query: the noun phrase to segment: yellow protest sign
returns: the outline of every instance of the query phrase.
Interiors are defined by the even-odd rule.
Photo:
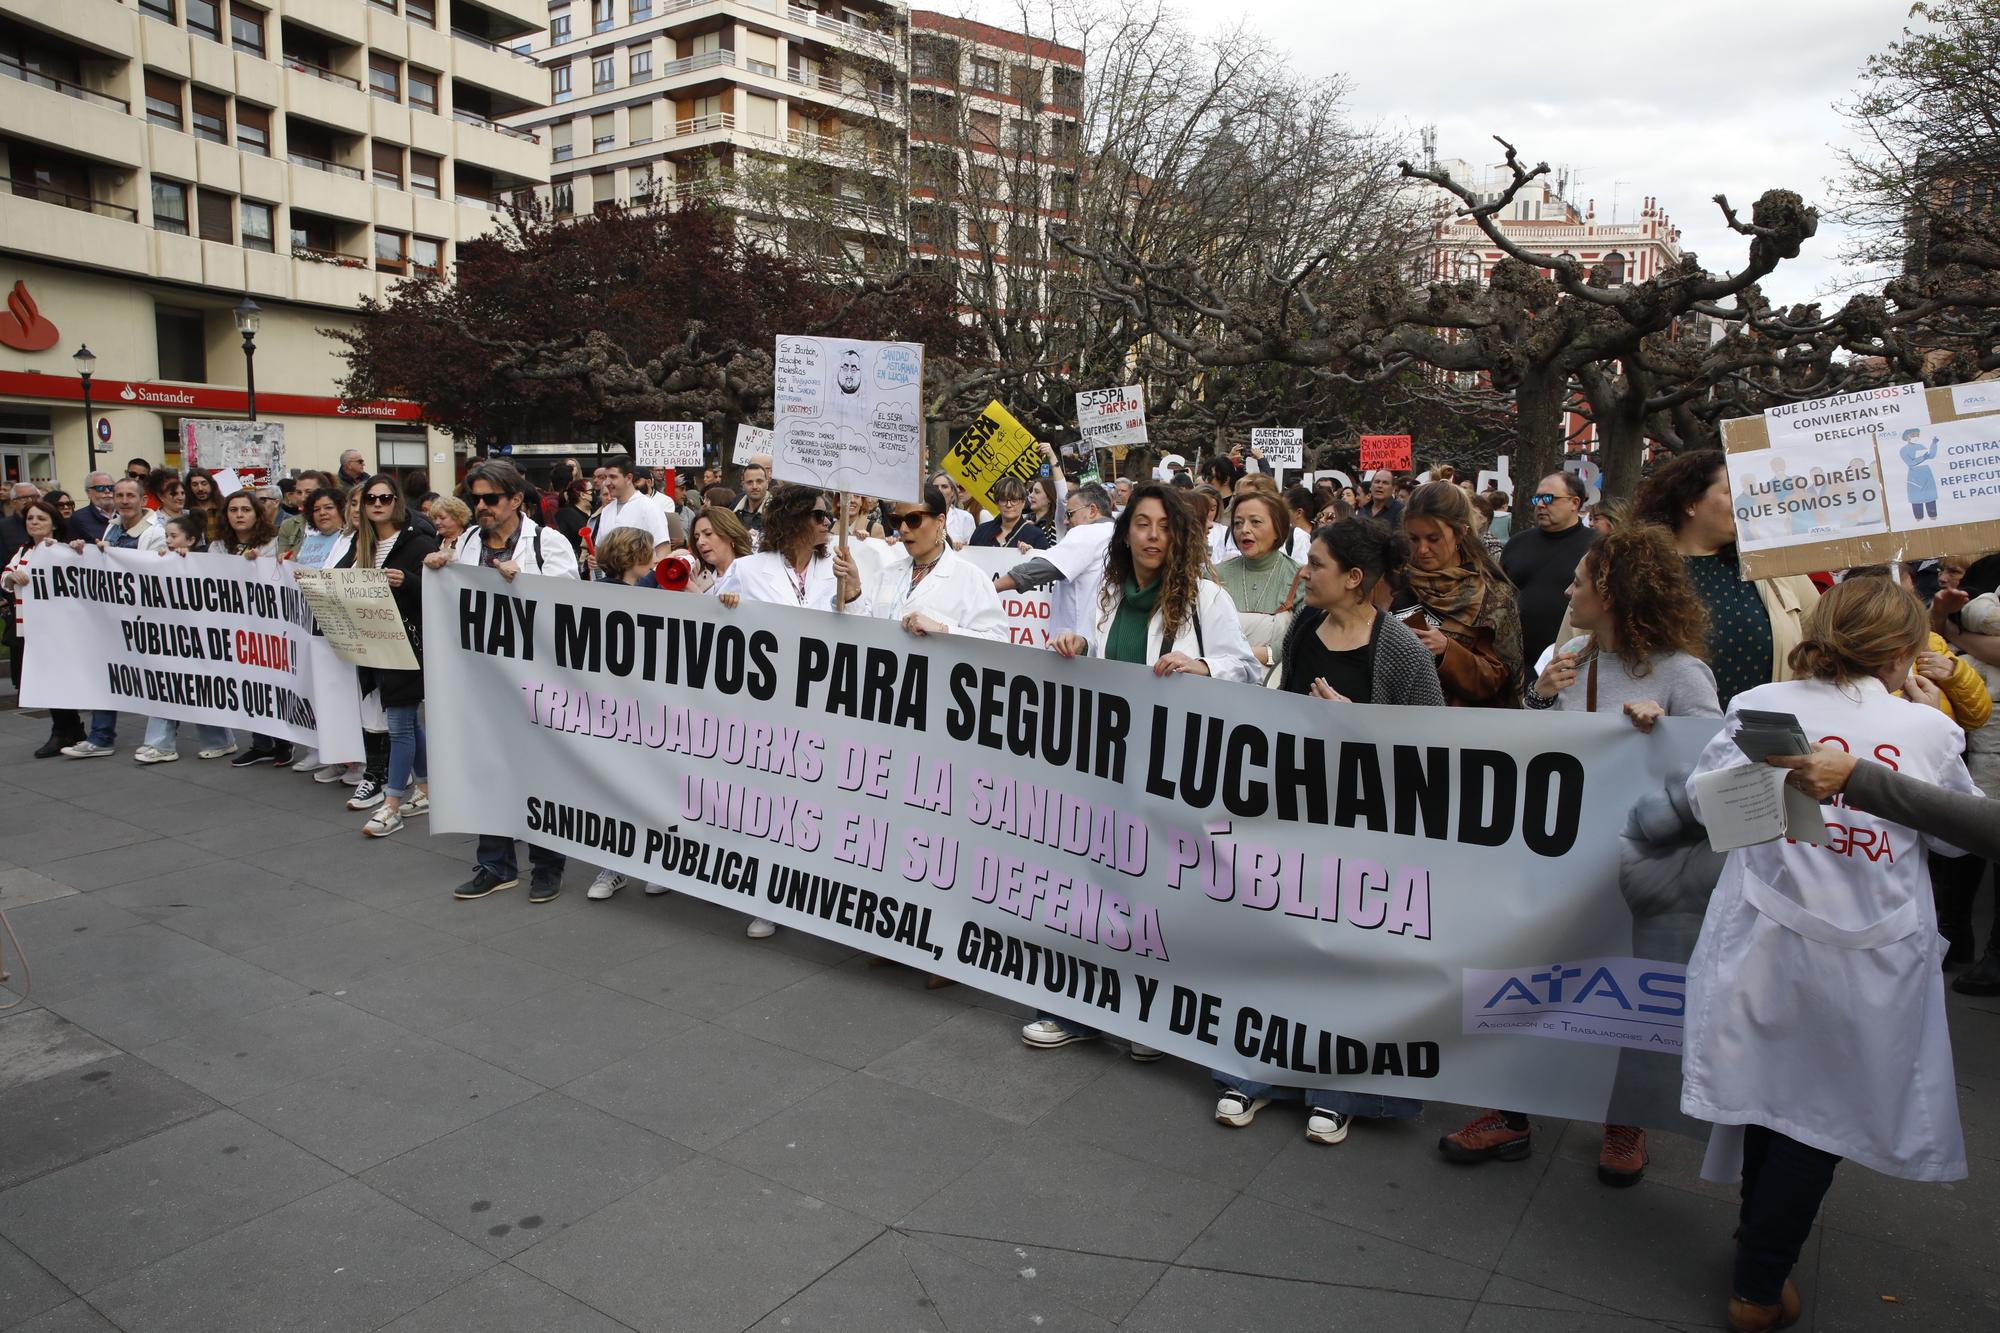
[[[1002,477],[1011,475],[1026,483],[1037,475],[1042,463],[1034,433],[1024,426],[996,401],[990,402],[965,432],[955,440],[943,460],[942,469],[990,512],[998,512],[990,490]]]

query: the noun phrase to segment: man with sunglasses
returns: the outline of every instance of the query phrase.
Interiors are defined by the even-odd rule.
[[[106,530],[115,520],[113,477],[107,472],[93,470],[86,479],[86,505],[78,508],[70,518],[68,525],[68,536],[92,542],[102,539]]]
[[[1543,477],[1528,500],[1534,526],[1513,535],[1502,552],[1501,567],[1519,591],[1524,671],[1531,673],[1543,650],[1553,643],[1569,607],[1568,590],[1576,568],[1598,535],[1590,525],[1580,521],[1588,489],[1577,475],[1562,470]]]
[[[1067,632],[1083,632],[1086,625],[1094,622],[1095,605],[1114,528],[1112,521],[1113,501],[1103,485],[1092,483],[1070,489],[1064,500],[1066,531],[1053,547],[994,579],[996,593],[1049,587],[1051,616],[1048,632],[1052,637]]]

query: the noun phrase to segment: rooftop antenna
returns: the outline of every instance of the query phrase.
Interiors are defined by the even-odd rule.
[[[1615,180],[1612,201],[1612,215],[1610,220],[1614,223],[1620,221],[1618,212],[1619,192],[1622,185],[1630,182],[1623,180]]]
[[[1420,132],[1426,170],[1434,171],[1437,165],[1436,148],[1437,130],[1435,124],[1427,124]]]

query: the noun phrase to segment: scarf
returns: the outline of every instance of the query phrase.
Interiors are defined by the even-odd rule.
[[[1481,571],[1461,566],[1435,571],[1407,569],[1408,588],[1422,607],[1438,618],[1444,635],[1467,646],[1475,646],[1481,629],[1490,631],[1494,650],[1510,671],[1518,673],[1522,664],[1520,625],[1510,588],[1490,582]]]
[[[1290,595],[1299,567],[1281,548],[1275,548],[1264,556],[1254,559],[1242,556],[1222,562],[1217,571],[1219,584],[1229,593],[1239,614],[1277,614]],[[1252,597],[1253,584],[1259,595]]]
[[[1157,579],[1147,588],[1141,589],[1134,580],[1128,579],[1123,586],[1121,598],[1105,640],[1104,658],[1143,665],[1148,663],[1149,625],[1163,580]]]

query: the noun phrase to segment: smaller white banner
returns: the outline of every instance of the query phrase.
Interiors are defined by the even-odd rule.
[[[1510,970],[1462,969],[1462,1029],[1465,1035],[1512,1034],[1680,1054],[1687,982],[1685,965],[1626,957],[1593,957],[1569,961],[1526,965]]]
[[[411,647],[385,571],[371,568],[330,570],[294,567],[293,576],[327,644],[344,660],[355,665],[388,670],[418,670],[421,666]]]
[[[702,466],[704,446],[702,422],[635,422],[635,459],[640,466],[677,468]]]
[[[772,456],[775,438],[773,431],[746,424],[737,424],[732,461],[734,465],[741,466],[751,462],[753,457],[762,456],[767,462]]]
[[[1917,383],[1890,386],[1775,406],[1763,413],[1768,441],[1773,447],[1793,442],[1835,447],[1846,446],[1865,448],[1879,432],[1894,434],[1908,428],[1928,426],[1931,419],[1923,385]]]
[[[1266,464],[1274,468],[1303,468],[1303,428],[1254,428],[1251,432],[1251,443],[1253,450],[1260,452]]]
[[[1093,448],[1146,443],[1148,439],[1143,385],[1132,385],[1078,392],[1076,406],[1080,435],[1085,444]]]
[[[1873,440],[1863,439],[1839,448],[1798,442],[1763,450],[1727,454],[1727,467],[1740,549],[1747,553],[1887,532],[1886,485]]]
[[[1953,385],[1951,391],[1954,412],[1962,415],[1967,414],[2000,411],[2000,379]]]

